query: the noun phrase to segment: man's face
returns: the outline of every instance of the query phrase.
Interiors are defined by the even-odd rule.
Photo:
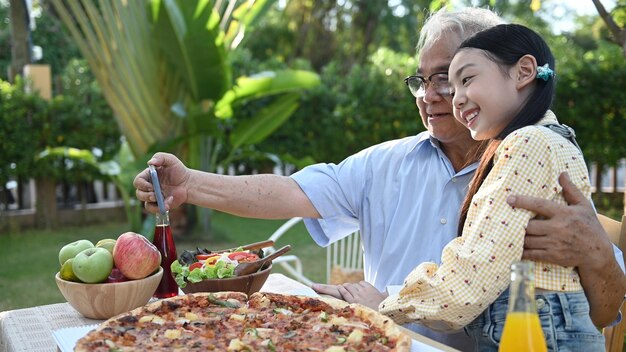
[[[419,109],[423,124],[427,128],[431,135],[444,144],[457,143],[471,139],[468,129],[458,121],[456,119],[453,114],[452,99],[449,94],[440,94],[432,87],[428,86],[423,97],[416,98],[416,103]],[[447,72],[451,61],[457,48],[459,47],[461,40],[458,35],[451,33],[447,33],[429,47],[422,50],[417,74],[424,77],[428,77],[434,73],[441,72]]]

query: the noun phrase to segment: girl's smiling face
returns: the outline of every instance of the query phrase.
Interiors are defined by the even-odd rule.
[[[470,130],[472,137],[476,140],[482,140],[494,138],[508,125],[520,110],[528,95],[518,83],[517,76],[517,65],[506,67],[500,65],[487,56],[485,52],[479,49],[467,48],[458,52],[454,57],[449,68],[449,78],[453,98],[454,116]]]

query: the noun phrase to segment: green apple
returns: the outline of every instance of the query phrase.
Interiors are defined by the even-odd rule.
[[[106,248],[87,248],[76,255],[73,260],[72,269],[75,275],[82,281],[86,283],[96,283],[105,281],[111,272],[113,267],[113,256]]]
[[[100,248],[101,247],[106,249],[111,253],[113,253],[113,249],[116,243],[116,240],[114,239],[103,239],[99,241],[98,241],[95,246],[96,248]]]
[[[59,261],[62,266],[67,259],[73,258],[79,253],[84,250],[88,248],[93,248],[94,246],[92,242],[88,240],[79,240],[68,244],[62,247],[59,253]]]

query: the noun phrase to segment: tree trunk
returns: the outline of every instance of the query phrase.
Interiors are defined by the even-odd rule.
[[[56,181],[50,178],[44,177],[40,177],[35,180],[36,186],[36,193],[37,197],[36,204],[36,225],[38,228],[53,229],[58,225],[58,216],[55,187],[56,189]]]
[[[17,180],[17,189],[16,196],[17,208],[21,210],[26,208],[24,202],[25,204],[25,200],[23,195],[24,193],[24,181],[22,177],[18,175]]]
[[[11,62],[9,76],[9,81],[14,82],[15,75],[22,74],[23,67],[31,62],[30,47],[30,32],[29,25],[30,19],[27,6],[25,0],[10,0],[10,12],[11,34]]]

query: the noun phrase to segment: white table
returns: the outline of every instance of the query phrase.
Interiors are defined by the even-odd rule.
[[[67,303],[59,303],[29,308],[0,312],[0,352],[35,351],[49,351],[53,352],[58,350],[52,332],[58,329],[94,324],[98,324],[103,321],[85,318]],[[300,283],[281,274],[271,274],[260,291],[293,294],[303,294],[312,290]],[[429,350],[434,351],[457,351],[449,347],[411,331],[404,329],[414,340],[413,351]]]

